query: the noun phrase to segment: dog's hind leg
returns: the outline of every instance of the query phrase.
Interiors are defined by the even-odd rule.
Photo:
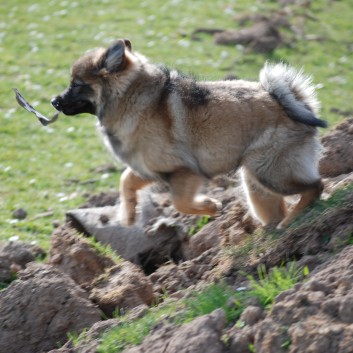
[[[129,226],[134,224],[136,215],[137,195],[137,191],[152,182],[151,180],[145,180],[134,174],[130,168],[127,168],[122,174],[120,178],[120,201],[119,218],[121,223]]]
[[[275,226],[284,219],[286,212],[286,207],[283,196],[279,194],[274,193],[265,188],[243,167],[241,172],[243,184],[247,199],[250,209],[256,218],[265,226]]]
[[[169,180],[172,196],[172,201],[176,209],[182,213],[204,215],[214,215],[221,209],[222,205],[219,201],[208,197],[204,195],[200,195],[196,196],[197,190],[203,181],[203,177],[186,168],[182,168],[171,174]]]
[[[318,199],[319,199],[323,190],[323,184],[321,180],[319,180],[312,184],[309,190],[307,185],[304,186],[308,189],[300,193],[301,197],[299,201],[287,216],[278,224],[277,229],[283,229],[298,215],[307,207],[311,205]]]

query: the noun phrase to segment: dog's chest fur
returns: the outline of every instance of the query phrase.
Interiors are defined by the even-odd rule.
[[[117,159],[126,164],[127,164],[141,176],[147,179],[153,177],[153,173],[147,167],[144,162],[144,159],[140,152],[135,148],[133,142],[132,144],[129,138],[131,135],[122,133],[119,134],[115,133],[103,126],[101,126],[100,131],[103,137],[105,143],[108,148]]]

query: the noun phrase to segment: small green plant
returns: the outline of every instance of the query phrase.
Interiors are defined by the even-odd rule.
[[[249,343],[248,348],[251,353],[256,353],[256,351],[255,347],[253,343]]]
[[[290,339],[288,339],[284,341],[281,345],[281,347],[287,350],[290,348],[291,344],[292,343]]]
[[[236,327],[241,329],[245,327],[246,325],[246,323],[244,321],[240,320],[239,319],[236,323],[235,327],[236,325]]]
[[[11,274],[11,278],[9,280],[5,281],[0,281],[0,291],[7,288],[11,283],[12,282],[17,279],[17,275],[16,272],[12,272]]]
[[[7,288],[7,287],[9,284],[5,282],[0,282],[0,291],[6,288]]]
[[[247,276],[250,281],[251,288],[249,294],[258,298],[261,304],[266,308],[272,305],[276,296],[280,293],[293,287],[299,280],[302,275],[307,276],[309,272],[307,267],[302,268],[298,268],[294,262],[287,268],[282,266],[280,267],[273,267],[269,273],[267,271],[265,265],[258,266],[258,275],[259,279],[257,280],[252,276]]]
[[[241,313],[244,309],[244,305],[234,296],[235,294],[233,290],[228,286],[222,283],[220,284],[213,284],[207,287],[201,292],[190,297],[185,300],[185,304],[186,309],[181,317],[183,323],[188,322],[197,317],[210,313],[217,308],[221,308],[225,311],[227,320],[229,322],[240,316]],[[229,305],[230,298],[233,298],[232,305]]]
[[[198,232],[209,222],[210,218],[210,216],[206,215],[201,217],[200,217],[197,222],[195,226],[190,227],[189,232],[188,231],[189,236],[192,236]]]
[[[113,250],[109,244],[103,244],[98,241],[97,241],[95,237],[84,237],[85,240],[96,250],[98,254],[111,258],[114,262],[118,263],[122,263],[122,258]]]
[[[347,243],[347,245],[353,245],[353,233],[351,233],[348,238]]]
[[[77,347],[80,342],[85,337],[87,333],[87,329],[84,329],[81,333],[73,332],[66,333],[68,338],[72,343],[74,347]]]
[[[148,313],[143,317],[133,321],[128,321],[126,317],[121,317],[121,324],[117,326],[103,335],[101,344],[96,351],[99,353],[116,353],[120,352],[126,347],[140,344],[145,336],[150,332],[155,325],[160,322],[168,319],[176,313],[178,308],[175,303],[170,303],[161,308],[156,307],[150,309]]]

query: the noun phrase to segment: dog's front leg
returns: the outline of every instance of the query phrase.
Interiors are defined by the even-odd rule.
[[[221,202],[203,195],[196,195],[198,189],[204,180],[201,176],[186,168],[182,168],[172,174],[169,181],[172,194],[172,200],[175,208],[179,211],[187,214],[210,215],[216,215],[222,206]]]
[[[137,191],[146,185],[152,182],[151,180],[145,180],[134,174],[130,168],[127,168],[122,174],[120,180],[120,203],[119,216],[120,222],[124,225],[130,226],[134,224],[136,215],[137,195]]]

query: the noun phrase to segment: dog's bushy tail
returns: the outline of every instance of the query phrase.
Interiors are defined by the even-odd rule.
[[[283,108],[289,117],[294,120],[315,127],[327,127],[327,123],[323,120],[320,119],[316,116],[319,114],[320,104],[316,96],[315,88],[312,83],[311,77],[304,74],[302,70],[297,70],[283,63],[272,64],[267,62],[260,72],[260,82],[266,91],[268,91],[278,102]]]

